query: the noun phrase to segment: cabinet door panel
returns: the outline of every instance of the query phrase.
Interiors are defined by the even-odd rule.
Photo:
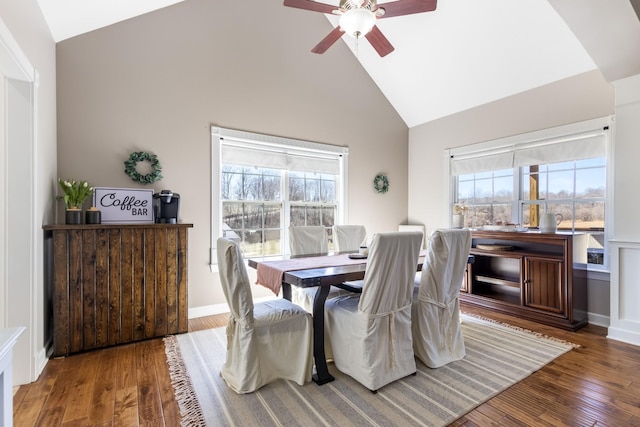
[[[129,342],[133,341],[134,319],[134,259],[134,230],[131,229],[121,230],[121,240],[120,245],[121,253],[120,257],[121,283],[120,294],[121,292],[121,300],[120,304],[121,308],[121,342]]]
[[[109,344],[109,315],[110,311],[109,280],[109,270],[108,266],[109,252],[109,236],[107,230],[96,230],[96,259],[95,263],[96,315],[96,346],[101,348]]]
[[[95,270],[96,264],[95,232],[91,230],[86,230],[82,232],[81,250],[82,280],[82,318],[81,322],[83,330],[82,339],[82,349],[92,349],[97,347],[96,340],[96,316],[98,308],[96,304]]]
[[[68,233],[69,248],[68,257],[68,271],[69,275],[68,284],[69,306],[69,336],[70,340],[68,349],[71,353],[80,351],[84,348],[83,337],[83,325],[82,268],[82,234],[81,230],[73,230]]]
[[[529,307],[560,314],[565,313],[564,281],[562,278],[563,262],[557,260],[541,258],[527,257],[525,259],[524,304]]]
[[[120,230],[113,229],[108,231],[108,273],[109,301],[108,322],[109,334],[108,344],[113,345],[118,344],[124,341],[122,337],[122,329],[124,326],[124,317],[122,301],[124,285],[122,268],[122,255],[125,249],[121,244],[122,240]]]

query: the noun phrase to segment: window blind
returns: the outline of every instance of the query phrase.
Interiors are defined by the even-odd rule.
[[[250,141],[232,136],[221,136],[221,157],[222,163],[261,167],[268,168],[331,174],[336,175],[340,174],[341,158],[345,148],[274,137],[280,141]]]
[[[497,153],[489,152],[487,153],[477,153],[473,155],[463,156],[452,158],[451,171],[453,175],[460,175],[512,168],[514,163],[514,152],[507,152]]]
[[[523,136],[509,138],[477,144],[467,147],[462,147],[450,150],[450,160],[451,174],[455,176],[539,164],[544,164],[606,156],[606,145],[608,125],[597,129],[550,137],[536,138],[532,136]]]
[[[606,142],[604,132],[597,135],[584,135],[563,140],[542,141],[537,143],[530,143],[525,147],[518,149],[514,152],[514,166],[518,167],[539,164],[545,164],[584,159],[602,157],[606,157]]]

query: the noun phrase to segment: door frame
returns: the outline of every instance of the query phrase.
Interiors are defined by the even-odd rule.
[[[3,96],[1,111],[4,126],[0,139],[1,162],[0,177],[0,292],[2,298],[0,312],[0,328],[22,326],[26,328],[14,348],[14,359],[13,374],[14,384],[22,384],[35,381],[46,363],[42,341],[43,329],[43,312],[37,309],[39,296],[43,295],[37,281],[38,238],[35,221],[36,215],[35,133],[36,127],[35,120],[38,74],[2,20],[0,18],[0,74],[2,74]]]

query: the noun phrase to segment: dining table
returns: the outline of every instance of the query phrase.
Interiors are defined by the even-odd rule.
[[[313,352],[316,371],[312,378],[318,386],[335,380],[328,369],[325,351],[324,307],[331,285],[358,293],[359,288],[350,286],[344,282],[360,280],[364,278],[366,270],[366,257],[355,254],[343,254],[296,257],[283,257],[279,259],[248,259],[248,266],[257,269],[257,283],[270,289],[278,296],[281,290],[283,298],[291,300],[291,286],[304,288],[317,287],[319,291],[315,294],[312,313],[313,321]],[[424,260],[424,251],[421,251],[415,271],[421,271]]]

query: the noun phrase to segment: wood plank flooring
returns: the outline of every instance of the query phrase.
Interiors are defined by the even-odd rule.
[[[590,325],[574,333],[473,307],[463,305],[463,310],[578,344],[582,346],[564,355],[534,374],[483,404],[451,425],[461,427],[488,426],[640,426],[640,348],[606,338],[606,329]],[[154,339],[50,360],[38,381],[19,388],[14,396],[14,423],[16,427],[33,426],[178,426],[180,418],[169,377],[162,339]],[[227,314],[189,320],[189,330],[194,331],[226,325]]]

